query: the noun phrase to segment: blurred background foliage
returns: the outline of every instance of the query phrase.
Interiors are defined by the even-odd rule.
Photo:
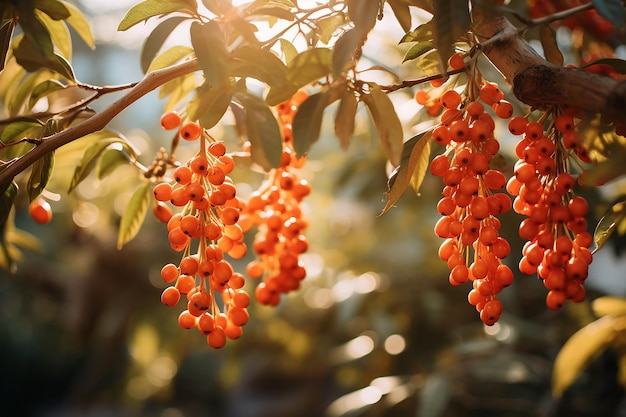
[[[393,416],[451,417],[478,416],[626,416],[624,396],[616,377],[619,367],[617,354],[608,350],[593,361],[576,383],[558,400],[550,396],[552,362],[564,342],[577,329],[593,320],[588,304],[570,305],[556,313],[545,308],[545,288],[533,277],[521,276],[501,294],[506,311],[495,326],[486,328],[466,300],[468,288],[450,287],[446,265],[435,256],[440,242],[432,233],[441,186],[439,179],[427,176],[419,197],[409,191],[388,214],[379,217],[386,188],[386,165],[368,117],[358,118],[356,136],[347,152],[340,149],[332,133],[332,126],[325,126],[321,140],[315,145],[302,174],[313,183],[313,194],[305,200],[311,246],[305,258],[309,275],[299,292],[284,299],[277,309],[255,305],[243,338],[218,351],[208,348],[203,337],[177,327],[178,310],[165,308],[160,302],[160,267],[178,257],[169,247],[163,225],[149,217],[137,238],[118,252],[115,248],[118,218],[137,183],[135,170],[120,167],[107,180],[88,179],[71,196],[65,194],[74,167],[86,145],[79,140],[57,151],[55,174],[48,190],[63,197],[53,202],[54,220],[46,226],[37,225],[21,211],[16,214],[16,225],[35,236],[15,275],[0,272],[0,351],[2,374],[0,381],[0,414],[10,416],[218,416],[222,417]],[[91,16],[98,44],[95,52],[76,42],[74,64],[78,78],[96,85],[127,83],[141,78],[138,56],[141,40],[110,33],[130,5],[118,2],[83,1],[79,7]],[[117,117],[111,127],[125,133],[149,163],[152,155],[172,139],[159,128],[160,104],[155,94],[150,94]],[[590,300],[602,294],[626,295],[622,252],[606,247],[596,258],[588,281]],[[393,98],[405,120],[420,125],[411,92],[398,92]],[[511,239],[513,250],[509,262],[516,265],[521,242],[516,241],[518,219],[513,212],[503,219],[503,234]],[[242,195],[253,191],[263,175],[247,170],[243,160],[235,177]],[[596,210],[592,215],[596,222],[607,205],[608,196],[581,189]],[[401,57],[396,48],[375,48],[396,41],[393,34],[373,41],[376,59],[385,62],[384,50]],[[225,125],[220,133],[228,140],[233,128]],[[233,264],[243,270],[248,258]],[[504,149],[514,144],[502,137]]]

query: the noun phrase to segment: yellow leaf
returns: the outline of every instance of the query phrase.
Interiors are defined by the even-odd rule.
[[[617,331],[614,326],[616,318],[609,315],[601,318],[585,326],[571,336],[561,349],[554,362],[552,384],[552,394],[556,397],[560,397],[568,387],[572,385],[580,374],[589,364],[594,359],[601,354],[613,338]]]
[[[617,316],[626,315],[626,298],[619,297],[615,296],[604,296],[596,299],[591,303],[591,307],[595,315],[599,317],[610,315]]]

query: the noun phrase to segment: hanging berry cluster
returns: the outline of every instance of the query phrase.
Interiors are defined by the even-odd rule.
[[[557,310],[569,299],[575,302],[583,301],[586,293],[583,284],[588,274],[588,266],[592,261],[592,254],[589,249],[593,243],[593,237],[588,233],[586,216],[589,210],[588,202],[582,197],[575,196],[573,190],[575,179],[570,173],[570,153],[575,153],[581,159],[587,154],[576,139],[573,117],[568,113],[554,114],[553,122],[545,132],[541,122],[529,122],[523,117],[514,117],[509,123],[509,129],[513,134],[523,136],[516,148],[516,154],[519,159],[515,164],[514,173],[507,185],[507,189],[515,198],[513,206],[515,211],[526,216],[519,226],[520,237],[526,241],[519,267],[521,272],[527,274],[537,273],[549,291],[546,298],[547,307]]]
[[[161,301],[168,306],[175,306],[184,294],[187,300],[186,309],[179,315],[178,322],[181,327],[188,329],[194,328],[207,337],[207,343],[214,348],[222,348],[228,339],[238,339],[242,333],[242,327],[249,319],[247,308],[251,298],[244,289],[245,280],[243,275],[235,271],[223,254],[227,254],[234,259],[242,258],[248,250],[243,240],[243,231],[239,223],[240,213],[244,204],[237,196],[237,191],[228,174],[234,169],[234,160],[226,151],[224,143],[209,136],[197,123],[190,121],[181,124],[180,116],[171,112],[163,115],[161,122],[165,129],[178,129],[178,136],[184,140],[199,142],[199,151],[183,165],[174,168],[172,182],[163,182],[153,187],[157,208],[167,202],[181,210],[167,220],[168,238],[171,248],[182,255],[178,266],[172,263],[164,265],[161,271],[162,279],[171,285],[162,292]]]
[[[456,286],[471,280],[473,287],[468,296],[469,302],[476,307],[482,321],[490,326],[499,319],[503,307],[497,296],[502,289],[512,283],[514,273],[501,260],[510,254],[510,247],[507,241],[499,235],[500,221],[496,216],[511,209],[510,197],[495,191],[505,188],[506,179],[503,173],[490,168],[490,162],[499,149],[499,143],[494,137],[495,121],[485,110],[483,103],[492,105],[497,115],[506,118],[511,116],[512,108],[495,84],[485,82],[479,90],[481,102],[451,89],[441,95],[440,102],[444,110],[441,119],[441,124],[433,130],[433,140],[446,147],[446,151],[432,160],[430,168],[431,173],[442,178],[444,183],[443,196],[436,206],[442,216],[435,226],[436,235],[446,240],[440,245],[439,255],[450,267],[449,282]]]
[[[298,158],[293,150],[292,129],[291,123],[299,105],[307,98],[306,91],[299,91],[289,100],[278,106],[279,122],[282,128],[284,144],[281,162],[279,167],[270,171],[266,180],[257,191],[253,192],[242,215],[250,227],[257,225],[257,232],[252,246],[257,258],[247,265],[246,272],[249,277],[262,280],[255,289],[255,299],[262,304],[276,306],[280,300],[280,295],[298,289],[307,272],[298,257],[308,249],[308,241],[303,233],[309,223],[304,219],[300,204],[303,198],[310,193],[311,188],[308,182],[299,176],[299,169],[304,162],[304,157]]]

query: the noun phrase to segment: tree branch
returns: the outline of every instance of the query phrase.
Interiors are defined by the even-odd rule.
[[[127,107],[153,90],[167,82],[183,75],[199,70],[200,68],[196,60],[189,60],[173,66],[149,73],[129,91],[118,100],[102,111],[68,129],[59,132],[41,139],[41,143],[30,151],[22,156],[7,163],[0,172],[0,189],[6,188],[15,177],[44,155],[57,149],[62,146],[91,133],[101,130],[116,116]]]
[[[589,112],[602,114],[610,121],[626,119],[626,82],[573,68],[557,67],[541,57],[523,37],[518,29],[502,16],[486,17],[479,26],[480,33],[476,33],[477,38],[483,45],[485,55],[512,85],[514,95],[521,101],[531,106],[542,109],[555,105],[568,106]]]

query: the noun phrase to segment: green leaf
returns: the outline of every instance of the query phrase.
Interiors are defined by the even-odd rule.
[[[227,69],[228,55],[226,50],[224,37],[218,24],[213,20],[203,24],[198,22],[193,22],[190,31],[192,44],[200,66],[207,81],[214,87],[228,83],[228,73]]]
[[[72,44],[69,30],[66,25],[65,22],[52,19],[44,13],[36,13],[37,17],[41,21],[48,31],[52,41],[61,55],[70,60],[72,56]]]
[[[130,9],[120,23],[117,29],[119,31],[124,31],[141,22],[156,16],[160,16],[175,12],[179,12],[190,11],[189,7],[183,1],[171,0],[145,0]]]
[[[361,0],[348,0],[347,2],[349,18],[354,22],[355,28],[363,34],[365,34],[371,30],[374,26],[377,18],[382,7],[382,2],[379,0],[369,0],[365,1]]]
[[[404,62],[418,58],[434,49],[434,44],[430,41],[423,41],[415,44],[410,47],[406,52],[403,58],[402,62]]]
[[[3,71],[6,61],[6,57],[9,49],[14,28],[15,28],[15,20],[11,19],[9,20],[3,20],[0,29],[0,71]]]
[[[98,179],[104,179],[114,171],[118,166],[127,164],[134,159],[133,152],[129,152],[129,147],[118,144],[113,144],[103,152],[100,158],[97,175]]]
[[[54,152],[48,152],[44,156],[33,163],[27,186],[27,189],[29,196],[31,202],[40,195],[48,183],[51,176],[54,164]]]
[[[202,0],[203,5],[210,11],[214,14],[218,16],[227,14],[232,7],[232,2],[229,0]]]
[[[355,119],[358,106],[358,100],[356,94],[350,90],[346,90],[340,100],[338,108],[335,116],[334,127],[335,134],[338,138],[341,146],[344,150],[348,148],[351,139],[355,129]]]
[[[594,232],[594,239],[596,246],[593,252],[597,252],[601,248],[602,248],[616,228],[619,224],[626,220],[626,196],[616,202],[607,210],[598,223]]]
[[[409,5],[401,0],[387,0],[398,22],[404,31],[404,32],[408,32],[411,27],[411,14],[410,10]]]
[[[328,104],[328,98],[325,92],[310,95],[299,107],[293,120],[293,137],[294,149],[298,157],[306,155],[313,143],[319,139],[324,111]]]
[[[441,65],[445,70],[449,58],[453,52],[453,44],[464,36],[470,28],[471,23],[468,0],[434,0],[434,7],[435,12],[433,18],[434,22],[434,44],[439,53]]]
[[[26,18],[22,18],[20,21],[20,25],[24,32],[24,37],[19,43],[17,49],[25,45],[29,46],[33,55],[37,55],[39,60],[51,59],[53,57],[54,49],[51,37],[47,29],[41,21],[33,15]],[[20,60],[21,56],[19,56],[17,50],[13,52],[21,65]]]
[[[26,137],[38,137],[42,128],[42,123],[35,121],[17,121],[12,123],[11,123],[4,129],[0,135],[0,144],[7,145]]]
[[[163,45],[166,40],[177,26],[188,18],[184,16],[176,16],[162,21],[153,29],[146,39],[142,47],[141,56],[140,60],[142,71],[146,73],[151,63]]]
[[[80,10],[75,6],[65,1],[63,1],[64,6],[67,8],[71,15],[66,19],[67,24],[69,24],[90,48],[93,49],[95,48],[95,43],[92,32],[90,24]]]
[[[189,47],[177,45],[169,48],[159,55],[155,57],[146,71],[148,73],[156,70],[168,67],[185,58],[193,54],[193,49]]]
[[[164,111],[168,111],[173,109],[180,103],[186,99],[198,86],[196,77],[192,74],[188,74],[186,75],[172,80],[162,86],[159,91],[159,98],[164,98],[169,96],[169,98],[164,106]]]
[[[63,3],[56,0],[33,0],[33,7],[40,10],[46,14],[51,18],[55,20],[63,20],[68,18],[71,14],[67,7]]]
[[[244,44],[233,51],[230,64],[230,74],[237,77],[246,78],[250,77],[261,81],[271,87],[280,88],[284,86],[287,82],[287,68],[279,58],[274,53],[259,47]]]
[[[428,130],[413,137],[403,144],[401,161],[391,174],[388,180],[388,190],[386,196],[386,204],[381,213],[381,215],[387,212],[398,200],[404,193],[410,183],[417,194],[429,165],[430,153],[430,140],[432,136],[432,131]]]
[[[433,41],[434,37],[434,19],[420,25],[415,29],[405,34],[401,39],[399,43],[414,42],[418,42]]]
[[[394,167],[400,164],[403,146],[403,128],[392,102],[385,92],[375,85],[371,85],[369,94],[365,94],[361,96],[362,101],[366,104],[377,130],[380,140],[389,160]]]
[[[548,25],[542,25],[540,28],[540,40],[543,50],[545,58],[551,63],[559,67],[563,65],[564,59],[562,54],[558,46],[556,38],[556,34],[554,30]]]
[[[88,148],[87,148],[80,162],[76,167],[68,189],[68,193],[74,190],[92,171],[95,167],[102,153],[110,146],[117,143],[126,144],[125,140],[115,133],[110,131],[103,130],[85,136],[87,142],[91,141],[95,142]]]
[[[267,171],[271,169],[279,166],[282,156],[282,134],[278,123],[273,113],[266,103],[260,98],[245,91],[237,91],[233,97],[245,108],[245,125],[248,138],[251,144],[251,159]]]
[[[622,297],[612,296],[603,296],[593,300],[591,303],[591,307],[593,312],[597,317],[601,317],[609,315],[616,316],[626,316],[626,299]]]
[[[587,325],[572,335],[562,347],[555,360],[553,368],[552,388],[552,392],[555,397],[561,397],[566,389],[572,385],[578,377],[592,361],[594,359],[603,352],[612,340],[619,333],[615,327],[616,317],[608,315],[601,318]]]
[[[203,85],[197,88],[196,94],[187,106],[187,114],[191,120],[198,120],[205,129],[209,129],[216,125],[221,119],[230,105],[233,94],[231,85],[227,84],[212,88],[206,85]]]
[[[337,41],[333,50],[332,61],[332,73],[335,78],[339,77],[344,71],[354,65],[355,65],[354,59],[357,51],[361,46],[365,39],[362,33],[355,29],[350,29],[343,34]]]
[[[617,27],[622,25],[625,21],[624,17],[625,13],[624,5],[622,0],[591,0],[600,15],[611,22]]]
[[[32,109],[32,108],[40,99],[53,92],[67,87],[59,81],[55,79],[49,79],[40,83],[34,87],[30,95],[28,107]]]
[[[316,32],[319,38],[322,43],[327,44],[331,39],[336,30],[341,26],[346,23],[346,17],[344,13],[337,13],[319,19],[316,23]]]
[[[616,71],[620,74],[626,74],[626,60],[621,59],[617,58],[602,58],[597,60],[596,60],[585,65],[581,66],[581,68],[586,68],[595,65],[607,65],[612,67]]]
[[[280,38],[279,41],[280,47],[286,63],[288,64],[298,55],[298,51],[297,50],[293,44],[287,40]]]
[[[287,66],[287,77],[288,85],[281,88],[271,88],[265,100],[271,105],[276,105],[288,99],[299,89],[330,74],[332,63],[332,51],[327,48],[313,48],[304,51],[293,58]]]
[[[120,249],[137,235],[145,219],[151,200],[152,195],[150,184],[149,182],[145,182],[134,192],[122,216],[118,233],[117,248]]]
[[[4,226],[13,206],[15,198],[18,190],[18,186],[13,180],[2,192],[0,196],[0,225]]]

